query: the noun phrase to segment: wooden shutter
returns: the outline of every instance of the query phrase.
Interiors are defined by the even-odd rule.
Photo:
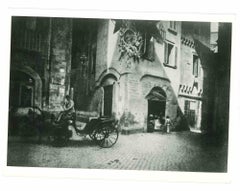
[[[194,69],[195,70],[194,73],[195,77],[198,77],[198,66],[199,58],[196,58]]]
[[[179,48],[175,47],[175,67],[177,67],[178,55],[178,49]]]
[[[199,58],[195,55],[193,55],[193,75],[196,77],[198,77],[198,72]]]
[[[168,43],[164,42],[164,64],[168,64]]]

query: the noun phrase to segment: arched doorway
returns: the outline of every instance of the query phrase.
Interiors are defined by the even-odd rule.
[[[41,96],[42,90],[42,83],[41,79],[37,73],[29,67],[25,66],[20,66],[16,68],[15,67],[11,68],[10,81],[10,97],[9,95],[10,101],[10,107],[15,107],[13,108],[20,107],[26,107],[37,106],[41,108],[42,100],[42,94]]]
[[[117,79],[114,75],[110,74],[107,74],[102,80],[101,86],[103,89],[103,94],[102,111],[102,115],[110,117],[111,116],[115,113],[116,107],[116,98],[115,100],[116,92],[116,83]]]
[[[34,79],[30,76],[22,72],[16,71],[15,71],[11,73],[10,88],[10,106],[15,107],[29,107],[33,106],[33,101],[34,93],[33,88],[34,90]]]
[[[154,131],[154,125],[153,121],[158,120],[160,120],[161,124],[165,122],[162,120],[165,116],[166,105],[166,101],[167,97],[165,92],[162,88],[158,87],[154,87],[148,94],[146,97],[146,98],[148,102],[148,108],[147,127],[147,131],[150,132]]]

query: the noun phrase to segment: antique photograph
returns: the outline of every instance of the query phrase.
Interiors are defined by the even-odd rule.
[[[127,19],[85,18],[25,16],[11,16],[11,38],[8,123],[7,166],[12,167],[43,167],[87,169],[136,170],[154,171],[203,172],[228,173],[230,72],[231,58],[232,22],[188,21]]]

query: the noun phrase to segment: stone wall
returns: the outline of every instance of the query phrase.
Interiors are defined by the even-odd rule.
[[[109,38],[108,39],[108,34],[109,20],[100,20],[99,23],[97,38],[97,45],[96,62],[96,69],[95,80],[97,81],[99,78],[102,72],[107,69],[107,62],[108,64],[107,57],[108,53],[107,50]]]
[[[52,18],[51,44],[51,56],[50,61],[51,59],[50,68],[50,74],[49,97],[49,109],[52,110],[61,109],[61,105],[60,105],[63,100],[66,93],[69,93],[69,67],[71,66],[71,62],[72,32],[72,23],[71,19],[61,18]]]
[[[230,23],[219,23],[219,28],[218,49],[218,53],[215,54],[216,64],[214,70],[215,68],[216,76],[216,81],[214,89],[214,94],[215,98],[214,107],[213,126],[212,128],[213,132],[218,132],[216,133],[222,134],[226,137],[228,136],[229,124],[229,113],[230,91],[230,80],[231,58],[231,54],[232,32],[232,24]]]
[[[48,94],[48,74],[49,52],[49,18],[31,17],[12,17],[12,21],[11,52],[11,72],[15,71],[19,71],[30,76],[34,81],[34,98],[33,105],[37,106],[41,108],[46,105],[46,101]],[[19,95],[14,94],[14,98],[17,99]]]
[[[198,131],[204,130],[203,125],[202,118],[203,114],[202,110],[205,110],[206,103],[208,98],[208,96],[205,97],[203,94],[207,92],[207,86],[203,84],[205,81],[207,75],[207,71],[202,68],[205,68],[206,62],[205,56],[200,55],[198,50],[196,50],[196,38],[203,45],[206,47],[210,47],[210,23],[198,22],[182,22],[181,49],[181,74],[179,92],[179,106],[184,113],[185,101],[189,101],[191,105],[190,109],[195,111],[195,122],[190,122],[191,127]],[[200,59],[198,63],[198,74],[196,77],[193,72],[193,56],[197,56]],[[204,105],[202,109],[202,99],[204,99]]]
[[[177,101],[176,96],[179,85],[179,66],[175,69],[166,67],[163,65],[164,55],[164,43],[157,43],[154,39],[152,42],[154,45],[155,53],[155,57],[154,61],[149,61],[145,59],[140,59],[138,62],[126,56],[120,57],[120,53],[118,45],[120,39],[119,32],[113,33],[114,23],[110,21],[101,21],[103,22],[98,31],[98,46],[102,48],[97,48],[97,57],[98,59],[96,69],[96,76],[97,86],[99,86],[96,91],[91,106],[91,110],[98,110],[102,95],[102,91],[100,91],[101,84],[105,76],[111,74],[115,76],[117,80],[115,89],[116,88],[113,100],[113,113],[120,119],[122,126],[125,130],[134,129],[139,129],[146,132],[147,125],[148,105],[148,101],[145,96],[155,87],[160,87],[166,92],[167,96],[166,110],[165,115],[169,115],[171,119],[175,119],[177,112]],[[175,43],[180,51],[180,38],[181,24],[177,23],[178,34],[168,34],[168,39]],[[167,31],[168,22],[163,22]],[[179,63],[180,54],[178,54],[178,61]]]

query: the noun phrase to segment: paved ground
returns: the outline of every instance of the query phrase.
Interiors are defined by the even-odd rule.
[[[54,147],[43,142],[42,144],[37,144],[35,139],[22,140],[18,138],[10,138],[8,145],[8,166],[51,167],[80,168],[111,169],[146,170],[172,171],[215,172],[226,172],[227,168],[227,147],[224,143],[219,145],[212,141],[213,139],[188,132],[182,132],[166,134],[156,132],[154,133],[143,133],[128,135],[120,135],[118,142],[112,148],[104,149],[94,144],[90,139],[82,137],[80,140],[71,141],[67,146],[61,147]]]

